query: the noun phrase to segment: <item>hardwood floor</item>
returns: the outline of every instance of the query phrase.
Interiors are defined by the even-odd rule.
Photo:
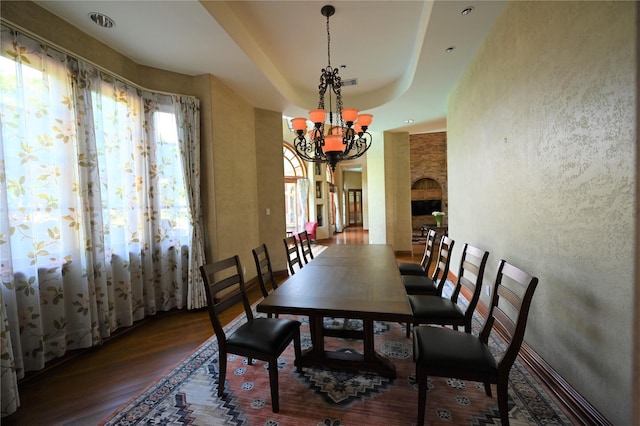
[[[196,311],[177,311],[161,314],[132,327],[107,341],[100,347],[83,351],[68,356],[65,360],[40,372],[33,373],[19,383],[21,405],[17,412],[1,420],[4,425],[97,425],[121,406],[139,394],[158,378],[162,376],[190,354],[213,334],[207,311],[203,309]],[[342,244],[368,244],[368,234],[360,228],[348,228],[333,239],[318,241],[321,245]],[[241,306],[228,310],[223,322],[228,323],[241,313]],[[419,262],[423,253],[401,255],[398,260]],[[258,290],[255,286],[250,292],[252,303],[261,298]]]

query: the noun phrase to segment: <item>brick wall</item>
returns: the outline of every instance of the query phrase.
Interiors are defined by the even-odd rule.
[[[442,211],[448,212],[447,158],[447,143],[446,132],[440,132],[436,133],[431,133],[410,135],[410,157],[411,179],[412,184],[423,178],[428,178],[434,180],[439,184],[442,191]],[[430,216],[416,216],[412,218],[412,226],[414,230],[418,230],[421,224],[435,225],[435,219]],[[447,216],[446,215],[443,222],[444,227],[447,223]]]

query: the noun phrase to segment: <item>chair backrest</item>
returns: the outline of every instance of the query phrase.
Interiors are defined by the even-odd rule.
[[[425,246],[425,250],[422,258],[421,263],[422,268],[426,271],[427,275],[433,259],[433,248],[436,236],[436,231],[432,229],[429,229],[427,235]]]
[[[472,317],[481,295],[484,274],[489,252],[465,243],[463,250],[456,285],[451,297],[452,302],[457,303],[459,294],[464,286],[471,295],[465,313],[465,323],[470,325]]]
[[[496,330],[506,340],[506,349],[498,361],[499,374],[508,373],[519,352],[524,336],[529,310],[534,292],[539,279],[501,259],[494,285],[489,312],[479,338],[486,343],[494,325]]]
[[[451,255],[455,242],[454,240],[445,235],[443,235],[441,239],[437,262],[431,279],[437,284],[438,294],[441,294],[447,279],[450,265]]]
[[[300,256],[296,236],[291,236],[283,239],[284,244],[286,252],[288,265],[289,269],[291,275],[295,274],[295,267],[302,268],[303,266]]]
[[[309,235],[306,230],[298,233],[299,243],[300,241],[300,247],[305,264],[308,264],[310,260],[314,258],[311,247],[311,243]]]
[[[252,250],[257,272],[258,281],[264,298],[267,297],[269,293],[268,285],[274,290],[278,287],[273,272],[269,254],[266,244],[262,244]]]
[[[205,286],[205,291],[208,304],[208,308],[210,319],[220,347],[224,349],[226,345],[226,335],[222,325],[219,319],[219,315],[242,300],[246,317],[248,321],[254,320],[246,290],[239,257],[238,255],[200,266],[200,270]]]

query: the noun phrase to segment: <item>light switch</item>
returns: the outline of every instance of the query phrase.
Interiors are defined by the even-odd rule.
[[[270,215],[270,208],[267,208],[266,210],[266,214],[267,216]]]

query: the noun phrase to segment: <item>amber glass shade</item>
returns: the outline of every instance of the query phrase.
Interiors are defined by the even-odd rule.
[[[291,123],[294,130],[295,131],[301,131],[299,130],[305,131],[307,127],[307,122],[306,118],[302,118],[298,117],[299,118],[295,118],[291,119]]]
[[[372,122],[373,116],[370,114],[360,114],[357,121],[360,126],[369,126]]]
[[[323,148],[324,153],[325,152],[340,151],[344,151],[344,145],[342,141],[342,137],[337,135],[330,135],[325,137],[325,144]]]
[[[342,109],[342,118],[344,122],[354,122],[358,118],[358,114],[359,110],[358,109],[350,108],[346,108]]]
[[[323,123],[325,120],[325,111],[320,109],[315,109],[317,110],[313,110],[309,111],[309,117],[311,122],[316,123]]]

